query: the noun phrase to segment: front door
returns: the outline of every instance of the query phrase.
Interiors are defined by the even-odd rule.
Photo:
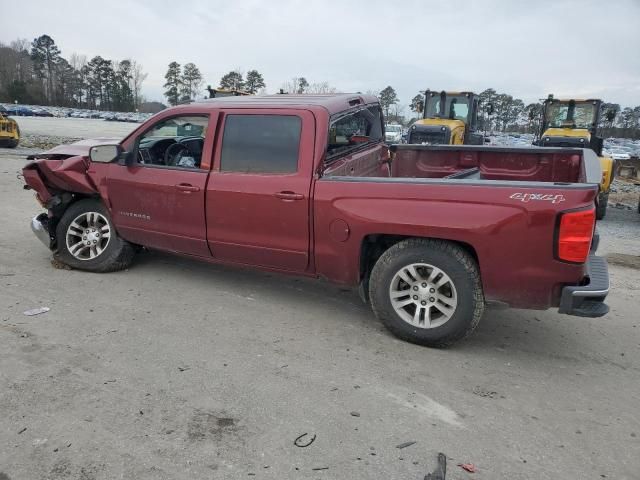
[[[122,237],[132,242],[155,248],[200,256],[211,256],[206,241],[204,202],[211,155],[211,137],[206,133],[210,118],[206,115],[183,114],[161,119],[135,140],[131,153],[137,160],[133,165],[110,164],[107,180],[107,187],[114,223]]]
[[[219,136],[213,169],[207,189],[206,202],[207,236],[213,257],[222,260],[299,272],[305,271],[309,265],[310,233],[310,191],[313,157],[314,120],[311,112],[296,110],[276,110],[272,112],[245,110],[229,110],[224,113],[223,130]]]

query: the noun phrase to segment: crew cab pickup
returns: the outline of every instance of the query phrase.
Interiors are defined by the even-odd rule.
[[[384,146],[384,121],[378,101],[374,96],[341,94],[324,96],[292,95],[234,97],[206,100],[163,110],[119,142],[103,138],[57,147],[40,155],[23,169],[26,188],[33,189],[46,211],[33,219],[32,229],[58,259],[77,269],[104,273],[129,267],[139,246],[180,254],[207,261],[250,266],[323,279],[358,288],[377,316],[399,338],[429,346],[446,346],[466,336],[476,327],[488,302],[530,309],[558,308],[561,313],[591,317],[606,315],[609,284],[606,261],[596,256],[594,203],[601,174],[596,154],[586,149],[400,145]]]

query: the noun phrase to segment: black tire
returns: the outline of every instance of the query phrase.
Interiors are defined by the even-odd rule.
[[[601,220],[605,217],[607,210],[609,195],[608,193],[600,193],[598,196],[596,208],[596,219]]]
[[[17,139],[12,139],[7,141],[7,147],[10,148],[15,148],[18,146],[19,142],[19,140]]]
[[[122,270],[128,267],[132,262],[135,252],[133,245],[118,236],[108,211],[100,201],[93,199],[85,199],[72,204],[64,213],[57,226],[56,230],[57,248],[56,259],[76,269],[102,273]],[[103,251],[94,258],[84,260],[77,258],[70,252],[66,239],[67,232],[71,224],[79,215],[96,211],[107,221],[110,233],[110,237]]]
[[[473,257],[460,247],[450,242],[440,240],[415,238],[402,241],[394,245],[381,255],[372,270],[369,283],[369,294],[374,313],[394,335],[409,342],[430,347],[447,347],[469,335],[477,326],[484,311],[484,296],[478,267]],[[450,278],[457,293],[457,305],[453,314],[444,324],[430,328],[422,328],[414,326],[401,318],[392,305],[389,292],[395,275],[404,267],[417,263],[427,264],[438,268]]]

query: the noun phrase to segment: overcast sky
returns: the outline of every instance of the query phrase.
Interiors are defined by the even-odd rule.
[[[269,92],[275,92],[291,77],[304,76],[311,82],[327,81],[341,92],[378,91],[391,84],[405,106],[420,89],[480,91],[490,86],[531,103],[553,92],[556,96],[597,97],[626,106],[640,105],[640,0],[498,0],[454,1],[426,0],[248,1],[180,0],[79,2],[63,0],[29,0],[25,2],[6,2],[2,8],[0,41],[7,42],[19,37],[30,40],[44,32],[53,37],[67,59],[72,52],[118,60],[131,57],[142,63],[149,75],[143,91],[149,100],[161,100],[167,64],[174,59],[180,63],[194,62],[201,70],[207,83],[217,85],[221,76],[232,69],[257,69],[263,74]]]

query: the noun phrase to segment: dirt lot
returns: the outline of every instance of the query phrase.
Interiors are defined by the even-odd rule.
[[[634,256],[640,255],[640,215],[632,211],[612,209],[600,225],[602,254],[623,254],[611,268],[610,314],[601,320],[562,316],[552,311],[489,310],[473,337],[449,350],[433,350],[404,343],[389,335],[354,294],[324,283],[208,265],[158,253],[140,255],[130,271],[101,275],[52,268],[50,254],[29,231],[28,222],[39,207],[15,176],[25,161],[0,149],[0,346],[0,479],[198,479],[202,478],[323,479],[421,479],[435,468],[438,451],[450,457],[447,479],[638,479],[640,475],[640,320],[638,316],[640,276]],[[294,447],[294,439],[305,432],[316,440],[307,448]],[[473,461],[479,473],[467,474],[455,464]],[[28,318],[22,312],[44,305],[50,312]],[[417,443],[398,449],[405,441]]]

